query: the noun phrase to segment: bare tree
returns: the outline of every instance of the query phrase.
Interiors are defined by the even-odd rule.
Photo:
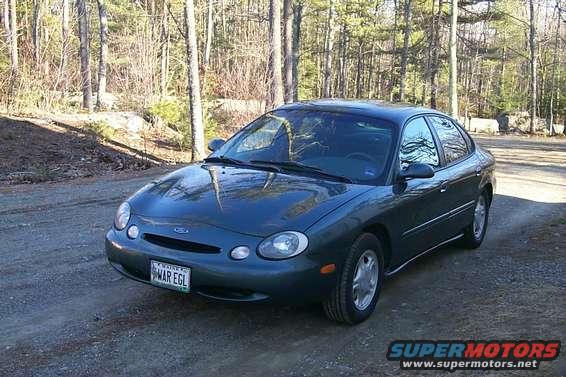
[[[561,8],[560,0],[556,0],[557,20],[557,24],[554,44],[553,63],[552,71],[551,76],[550,97],[548,121],[549,125],[549,130],[550,136],[553,136],[555,132],[554,127],[554,99],[556,95],[557,101],[561,100],[560,99],[560,87],[556,88],[557,76],[557,70],[559,76],[559,72],[558,68],[560,64],[560,47],[561,41],[560,37],[561,23],[562,23],[561,14],[562,9]],[[566,129],[564,131],[566,134]]]
[[[404,9],[404,24],[405,22],[404,33],[403,48],[401,57],[400,76],[400,87],[399,100],[403,102],[405,98],[406,77],[408,60],[409,40],[411,32],[412,13],[412,9],[411,0],[405,0]]]
[[[341,97],[345,97],[346,95],[347,84],[348,76],[348,61],[347,63],[348,57],[347,51],[349,43],[349,38],[347,29],[345,23],[340,29],[339,53],[339,57],[338,64],[339,62],[338,72],[339,76],[337,88],[338,96]]]
[[[160,41],[160,96],[163,97],[167,95],[168,78],[169,64],[169,45],[170,41],[169,22],[169,0],[164,0],[163,7]]]
[[[534,134],[535,130],[536,109],[537,103],[537,47],[536,24],[535,26],[536,19],[534,9],[534,0],[529,0],[529,36],[530,58],[530,132]]]
[[[283,79],[284,77],[284,98],[286,103],[293,102],[293,28],[293,0],[283,0],[283,28],[284,26],[283,35],[284,57],[283,71],[284,71]]]
[[[458,108],[457,85],[457,30],[458,8],[458,0],[451,0],[451,11],[450,28],[449,51],[449,109],[450,113],[453,117],[458,118]]]
[[[324,50],[324,61],[323,84],[323,97],[330,97],[331,95],[332,64],[332,53],[334,33],[334,0],[328,0],[330,1],[326,26],[326,30]]]
[[[194,12],[194,5],[193,0],[185,0],[185,26],[186,30],[185,37],[185,41],[187,53],[189,110],[191,121],[192,151],[192,161],[199,160],[205,157],[204,134],[204,128],[202,110],[200,87],[197,40],[196,31],[196,24]]]
[[[41,16],[42,0],[33,0],[32,9],[32,35],[33,53],[35,68],[39,70],[40,62],[40,47],[41,41],[40,30]]]
[[[284,102],[283,93],[282,71],[281,60],[281,17],[280,4],[279,0],[270,0],[269,34],[270,36],[270,80],[269,85],[270,89],[268,107],[276,107]]]
[[[298,69],[299,61],[300,48],[301,34],[301,27],[303,12],[303,3],[299,1],[295,3],[293,9],[294,16],[293,17],[293,31],[292,54],[292,91],[293,101],[298,101],[298,89],[299,73]]]
[[[100,24],[100,31],[99,29],[100,39],[99,64],[98,79],[98,87],[96,108],[100,109],[102,105],[102,97],[106,93],[107,79],[107,68],[108,46],[108,26],[106,6],[105,5],[104,0],[97,0]]]
[[[68,59],[69,37],[69,0],[62,0],[62,10],[61,23],[62,43],[61,55],[60,70],[60,77],[62,81],[62,96],[64,96],[68,88],[68,76],[67,71]]]
[[[390,88],[389,99],[393,102],[393,97],[396,78],[395,75],[396,70],[397,54],[397,47],[396,40],[398,25],[398,0],[393,0],[394,10],[394,23],[391,32],[392,45],[391,54],[390,80],[389,84]]]
[[[11,72],[13,76],[17,76],[19,70],[18,53],[18,42],[17,37],[18,33],[17,28],[16,0],[6,0],[6,5],[9,9],[6,22],[8,26],[9,24],[8,30],[10,51],[11,65]]]
[[[204,57],[204,64],[205,68],[208,67],[209,62],[213,35],[214,28],[213,9],[213,0],[209,0],[208,3],[207,18],[206,39]]]
[[[440,26],[440,22],[442,11],[442,0],[439,0],[439,5],[438,10],[436,14],[433,19],[433,36],[431,42],[431,70],[430,77],[431,89],[431,93],[430,104],[431,108],[436,109],[437,105],[436,99],[437,99],[438,86],[437,79],[439,67],[439,50]],[[433,4],[437,0],[433,0]]]
[[[76,0],[80,46],[79,51],[81,66],[81,75],[83,98],[83,108],[87,109],[90,113],[93,109],[91,80],[90,57],[89,34],[89,27],[87,11],[85,0]]]
[[[10,30],[11,26],[10,25],[10,5],[9,0],[2,0],[2,9],[3,7],[2,16],[2,23],[5,30],[6,42],[6,46],[10,46],[11,43],[10,38],[11,33]]]

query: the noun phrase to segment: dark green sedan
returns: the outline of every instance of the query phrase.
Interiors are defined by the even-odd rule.
[[[495,186],[494,159],[491,154],[480,148],[454,119],[434,110],[358,101],[320,100],[285,105],[261,116],[226,141],[217,139],[210,142],[211,155],[148,184],[119,206],[112,229],[106,234],[106,253],[112,266],[129,278],[156,286],[228,301],[255,302],[272,300],[321,302],[328,317],[336,321],[354,324],[368,318],[374,310],[384,278],[397,272],[417,258],[450,242],[457,241],[465,248],[477,248],[485,237],[489,210]]]

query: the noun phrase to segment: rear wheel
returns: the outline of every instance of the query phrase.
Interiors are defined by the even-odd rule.
[[[351,247],[337,284],[332,293],[322,304],[327,317],[334,321],[351,324],[355,324],[363,321],[371,315],[377,303],[383,279],[383,250],[379,239],[372,234],[365,233],[356,239]]]
[[[464,236],[461,243],[463,247],[471,249],[479,248],[485,236],[488,224],[489,210],[489,194],[484,190],[477,200],[474,210],[473,222],[464,229]]]

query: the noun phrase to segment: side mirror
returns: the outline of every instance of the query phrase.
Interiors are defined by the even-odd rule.
[[[212,140],[208,143],[208,149],[212,152],[216,151],[217,150],[225,144],[225,140],[217,138]]]
[[[419,163],[415,163],[410,165],[405,169],[401,171],[399,175],[401,179],[416,178],[432,178],[435,174],[433,169],[430,165],[426,164]]]

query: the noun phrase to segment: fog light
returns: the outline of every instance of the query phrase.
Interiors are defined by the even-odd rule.
[[[127,234],[129,238],[134,239],[138,237],[139,233],[139,228],[135,225],[133,225],[129,227],[127,231]]]
[[[230,254],[233,259],[237,260],[241,260],[246,258],[249,256],[250,250],[247,246],[238,246],[231,250]]]

